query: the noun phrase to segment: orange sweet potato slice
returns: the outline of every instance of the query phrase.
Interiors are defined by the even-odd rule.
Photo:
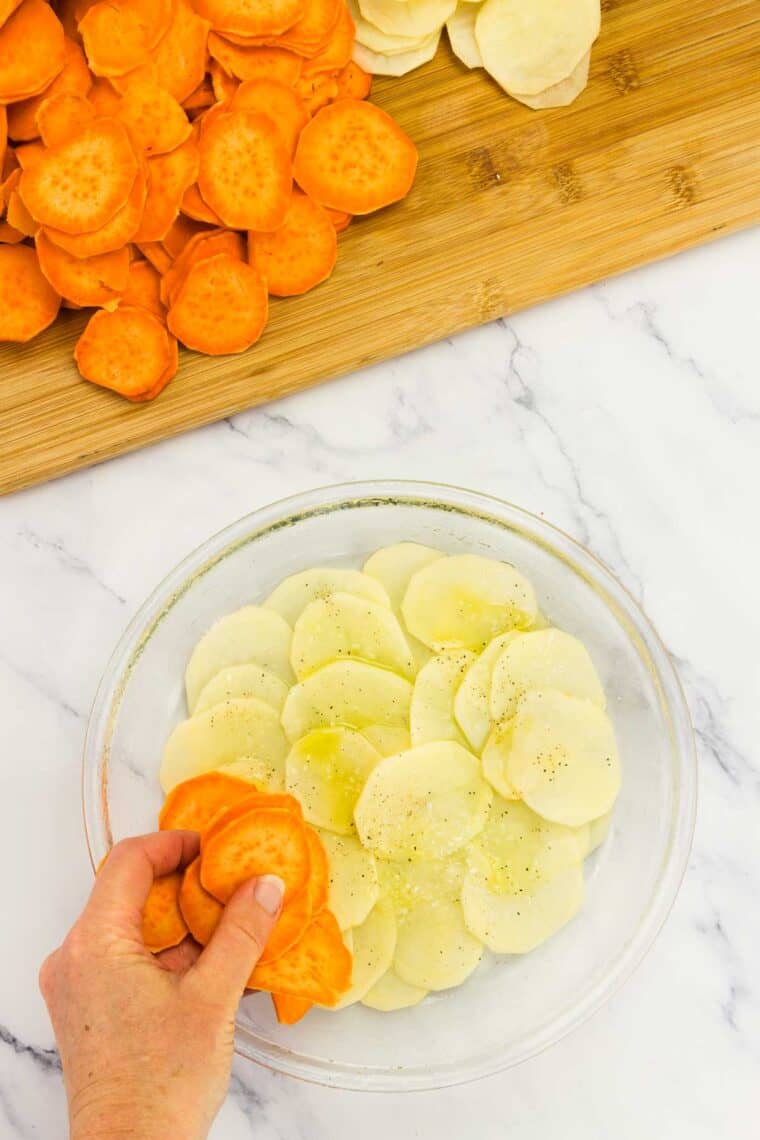
[[[161,275],[165,274],[171,267],[173,263],[171,258],[163,247],[160,241],[147,242],[135,241],[137,248],[155,269]]]
[[[0,0],[0,28],[8,19],[17,8],[21,2],[21,0]]]
[[[155,879],[143,909],[143,938],[147,949],[156,953],[179,944],[187,935],[188,929],[179,907],[179,893],[182,881],[182,872],[176,871],[168,875]]]
[[[299,1021],[313,1007],[313,1002],[306,999],[294,997],[284,994],[272,993],[272,999],[277,1019],[280,1024],[291,1025]]]
[[[24,241],[27,235],[17,229],[4,220],[0,222],[0,244],[14,245]],[[0,327],[2,324],[2,319],[0,319]],[[0,335],[0,341],[4,338]]]
[[[345,3],[341,3],[338,19],[332,32],[327,46],[314,57],[305,61],[303,68],[304,74],[313,74],[319,72],[336,72],[348,65],[351,59],[356,33],[354,22],[350,13]]]
[[[86,97],[70,92],[60,92],[47,98],[41,103],[37,113],[37,123],[43,143],[49,147],[54,146],[67,141],[81,131],[95,116],[95,109]]]
[[[27,169],[46,153],[44,145],[41,141],[36,140],[31,142],[20,145],[15,148],[15,158],[22,170]]]
[[[210,837],[204,845],[202,855],[201,878],[203,886],[222,902],[227,902],[239,885],[252,877],[269,873],[279,875],[285,886],[284,900],[286,904],[306,886],[310,870],[309,848],[303,823],[290,812],[279,809],[257,808],[227,825],[224,829]],[[190,276],[204,266],[208,266],[211,262],[204,262],[192,269]]]
[[[208,71],[211,81],[215,99],[219,104],[223,103],[233,95],[239,85],[239,80],[229,75],[221,65],[215,60],[211,59],[208,67]]]
[[[146,31],[135,9],[121,0],[101,0],[90,7],[79,22],[79,29],[90,69],[97,76],[121,76],[148,62],[149,52]]]
[[[134,236],[136,242],[153,242],[163,240],[179,213],[185,192],[195,183],[198,171],[198,149],[195,137],[191,135],[183,144],[166,154],[158,155],[147,160],[148,178],[148,190],[140,225]]]
[[[367,214],[401,200],[409,191],[413,182],[417,163],[417,151],[412,142],[391,117],[374,104],[358,100],[344,99],[322,109],[302,131],[294,162],[294,177],[301,188],[322,205],[353,214]]]
[[[268,965],[257,965],[249,979],[250,988],[285,994],[325,1005],[333,1005],[351,984],[352,957],[344,943],[337,922],[330,911],[324,910],[313,917],[300,939],[286,952]]]
[[[119,119],[127,126],[135,143],[148,157],[172,151],[187,140],[191,132],[191,125],[183,108],[151,72],[141,69],[126,86],[118,112]]]
[[[161,830],[184,829],[202,832],[221,810],[251,796],[251,783],[218,771],[211,771],[178,784],[168,793],[159,815],[159,826]]]
[[[334,100],[338,90],[338,85],[333,73],[325,72],[305,73],[305,71],[295,85],[295,90],[302,99],[310,114],[313,115],[322,108]]]
[[[134,239],[141,222],[146,198],[146,185],[144,172],[139,169],[126,203],[110,220],[96,230],[79,234],[64,233],[52,227],[45,227],[50,238],[67,251],[77,257],[90,257],[117,249]]]
[[[183,194],[180,208],[182,213],[193,219],[205,222],[212,225],[219,226],[223,225],[222,221],[204,200],[196,184],[188,186]]]
[[[191,118],[199,112],[201,112],[213,105],[215,101],[215,97],[213,87],[207,77],[203,80],[186,99],[182,101],[182,105]]]
[[[305,9],[301,18],[279,37],[278,44],[306,57],[315,57],[327,47],[331,36],[339,21],[344,0],[307,0]]]
[[[49,4],[42,0],[24,0],[0,27],[0,102],[5,103],[26,99],[42,92],[63,69],[65,60],[63,27]]]
[[[199,856],[185,870],[179,893],[179,906],[185,922],[193,938],[203,946],[208,944],[224,912],[224,906],[203,888],[200,876],[201,861]]]
[[[369,96],[372,85],[372,76],[363,70],[357,63],[352,60],[337,73],[336,80],[338,88],[335,100],[347,98],[363,100]]]
[[[127,283],[122,291],[119,303],[135,307],[146,309],[151,312],[163,322],[165,318],[165,310],[160,298],[159,288],[161,279],[159,273],[149,261],[145,260],[132,261],[129,265]]]
[[[191,240],[196,236],[209,233],[208,225],[189,218],[179,213],[162,239],[164,247],[171,257],[176,260],[184,251]]]
[[[206,68],[209,23],[198,14],[187,0],[177,0],[170,25],[166,33],[159,41],[152,53],[153,65],[161,83],[175,99],[182,103],[202,84]]]
[[[11,195],[17,188],[21,175],[21,168],[17,166],[11,167],[4,180],[0,185],[0,214],[4,213]],[[13,161],[16,161],[14,154]]]
[[[102,306],[118,300],[128,281],[130,260],[128,248],[124,247],[115,251],[90,258],[76,258],[59,247],[41,230],[36,237],[36,247],[41,269],[53,288],[65,299],[81,306]]]
[[[301,73],[302,63],[301,57],[292,52],[275,47],[264,47],[260,46],[244,47],[233,43],[218,33],[210,32],[208,42],[209,55],[230,75],[242,81],[263,78],[275,79],[290,85],[296,81]]]
[[[303,101],[292,87],[276,79],[261,78],[243,81],[231,98],[229,106],[232,111],[244,110],[264,114],[274,122],[286,144],[290,155],[294,154],[300,133],[309,121],[310,116]]]
[[[329,886],[329,865],[326,853],[319,836],[313,828],[307,827],[306,832],[309,845],[311,865],[308,892],[312,914],[316,914],[326,906]]]
[[[221,229],[203,231],[189,240],[181,254],[165,274],[161,283],[161,297],[164,304],[168,306],[172,304],[182,283],[192,265],[221,253],[226,253],[240,261],[245,260],[245,244],[241,235],[234,231]],[[249,793],[253,790],[249,785]]]
[[[138,173],[138,162],[125,127],[115,119],[97,119],[83,128],[74,138],[47,150],[21,175],[20,194],[31,214],[42,224],[69,234],[80,234],[95,230],[104,225],[126,204]]]
[[[43,101],[53,96],[65,93],[86,96],[92,87],[92,78],[81,46],[66,37],[64,43],[64,67],[40,95],[12,104],[8,109],[8,119],[9,135],[17,141],[29,141],[38,137],[39,132],[36,119],[37,113]]]
[[[46,279],[40,268],[36,252],[31,246],[18,244],[5,244],[0,247],[0,341],[26,342],[48,327],[55,319],[59,311],[60,297]]]
[[[284,220],[287,211],[292,183],[291,159],[278,128],[267,116],[251,111],[231,111],[217,117],[202,131],[199,145],[200,161],[198,188],[203,198],[228,227],[239,229],[252,229],[266,232],[276,229]]]
[[[145,309],[120,306],[113,311],[100,310],[91,317],[75,347],[74,356],[81,375],[92,383],[112,390],[129,399],[141,397],[152,390],[165,374],[168,366],[172,361],[171,343],[165,327],[157,317]]]
[[[174,0],[123,0],[124,5],[134,13],[143,30],[148,49],[152,51],[171,26],[174,8]]]
[[[167,323],[173,334],[188,348],[211,355],[222,355],[244,351],[258,341],[265,326],[268,314],[268,298],[266,284],[256,269],[223,252],[192,266],[174,297],[167,316]]]
[[[195,0],[196,10],[209,21],[214,30],[248,37],[279,35],[298,21],[304,10],[304,0]]]
[[[333,210],[328,207],[324,207],[330,219],[337,234],[347,229],[353,219],[352,215],[342,211]]]
[[[6,154],[8,139],[8,119],[5,105],[0,104],[0,171],[2,171]],[[2,177],[0,174],[0,181],[2,181]]]
[[[179,362],[177,340],[169,334],[169,359],[165,369],[153,386],[145,391],[129,397],[133,402],[148,402],[156,398],[176,375]]]
[[[203,831],[201,838],[201,849],[230,823],[240,818],[255,809],[261,808],[288,811],[299,821],[303,822],[302,810],[298,801],[287,793],[269,793],[256,791],[249,783],[249,795],[221,811],[213,818]]]
[[[309,924],[312,914],[308,889],[303,889],[285,905],[275,925],[259,960],[259,964],[266,965],[274,961],[289,950],[303,934]]]
[[[30,215],[19,195],[17,190],[13,190],[9,193],[6,211],[6,221],[13,227],[27,237],[32,237],[39,232],[39,225]]]
[[[88,98],[94,107],[98,116],[103,117],[116,117],[121,104],[121,97],[109,79],[102,78],[96,78],[88,94]]]
[[[328,278],[332,272],[337,258],[337,235],[332,222],[324,208],[300,191],[293,192],[285,221],[275,232],[267,234],[250,233],[249,238],[249,255],[265,279],[271,295],[282,297],[303,294]]]

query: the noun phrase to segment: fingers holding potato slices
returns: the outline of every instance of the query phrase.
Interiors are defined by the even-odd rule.
[[[491,718],[498,723],[514,716],[519,700],[527,691],[535,689],[555,689],[567,695],[588,699],[602,709],[605,705],[605,696],[599,677],[586,648],[578,639],[557,629],[547,629],[523,634],[510,641],[493,665],[491,684],[490,709]]]
[[[328,907],[334,914],[342,931],[361,925],[378,900],[380,889],[377,865],[374,856],[362,846],[355,836],[339,836],[327,831],[320,831],[320,837],[327,856],[329,869]]]
[[[412,688],[408,681],[390,671],[358,661],[346,660],[325,665],[290,690],[282,712],[282,723],[289,740],[295,741],[314,728],[341,725],[360,730],[371,725],[383,725],[402,728],[408,725]]]
[[[440,740],[454,740],[466,747],[467,742],[456,722],[454,715],[455,695],[467,672],[476,662],[476,655],[469,651],[459,651],[440,654],[432,658],[420,671],[416,678],[411,702],[410,725],[412,744],[417,745]]]
[[[504,650],[515,637],[519,636],[519,631],[511,631],[499,636],[489,643],[477,659],[468,669],[454,697],[454,712],[455,718],[472,748],[479,753],[487,740],[492,724],[490,712],[491,683],[494,664]]]
[[[525,953],[535,948],[565,925],[579,910],[583,900],[583,873],[580,865],[575,865],[531,891],[524,890],[518,893],[497,893],[489,889],[485,875],[472,870],[464,879],[462,905],[467,929],[495,953]]]
[[[333,1008],[342,1009],[362,999],[368,991],[387,971],[392,962],[396,943],[396,921],[392,906],[387,900],[379,899],[362,924],[352,929],[352,943],[353,965],[351,985]]]
[[[210,680],[228,667],[243,664],[256,664],[272,673],[285,683],[290,684],[294,678],[289,663],[292,629],[282,618],[261,606],[251,605],[223,617],[212,626],[195,647],[187,667],[185,679],[188,709],[192,714],[201,691]]]
[[[414,677],[415,669],[410,649],[398,621],[390,609],[351,594],[338,592],[309,603],[295,622],[291,652],[291,664],[297,678],[301,680],[323,665],[339,659],[355,658],[390,669],[408,677]]]
[[[380,583],[357,570],[332,567],[315,567],[315,568],[292,575],[277,586],[264,603],[265,608],[276,611],[292,627],[308,604],[319,598],[326,598],[337,592],[348,593],[386,607],[391,606],[387,594]]]
[[[402,981],[424,990],[443,990],[459,985],[471,974],[481,960],[483,950],[482,941],[471,933],[465,925],[463,909],[458,902],[419,903],[399,917],[395,953],[393,959],[393,969]]]
[[[286,784],[288,792],[296,797],[301,804],[306,820],[313,825],[344,835],[354,833],[353,813],[356,802],[369,774],[380,760],[380,755],[363,735],[350,729],[338,727],[314,729],[294,744],[286,760]]]
[[[363,1005],[381,1012],[391,1012],[416,1005],[427,996],[428,991],[402,981],[393,970],[389,969],[371,988],[361,1000]]]
[[[279,677],[258,665],[252,664],[243,664],[224,669],[209,681],[200,692],[193,711],[198,713],[227,700],[256,698],[271,706],[278,713],[282,710],[289,688]]]
[[[482,777],[477,759],[456,742],[440,741],[415,747],[404,753],[382,759],[369,776],[355,809],[354,817],[359,836],[364,846],[383,858],[419,860],[445,857],[463,846],[482,829],[486,821],[491,801],[490,789]]]
[[[402,611],[407,626],[411,633],[436,651],[448,649],[468,649],[480,651],[495,637],[511,629],[529,627],[536,612],[536,600],[532,585],[510,564],[475,555],[449,556],[419,570],[411,579],[402,604]]]

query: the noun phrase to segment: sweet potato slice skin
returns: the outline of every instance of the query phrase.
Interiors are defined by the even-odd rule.
[[[147,949],[154,953],[176,946],[186,937],[188,930],[179,906],[179,894],[183,876],[181,871],[176,871],[171,874],[155,879],[143,910],[143,938]]]
[[[265,326],[268,313],[268,297],[265,282],[256,269],[223,252],[193,265],[179,288],[168,312],[167,322],[173,334],[188,348],[211,355],[221,355],[244,351],[258,340]]]
[[[167,795],[159,815],[159,826],[161,830],[181,829],[202,832],[220,811],[249,796],[251,792],[251,785],[245,781],[216,771],[211,771],[176,785]]]
[[[60,297],[47,280],[41,270],[36,252],[31,246],[18,244],[2,244],[0,248],[0,341],[26,342],[48,327],[56,318],[60,305]]]
[[[269,873],[278,875],[285,884],[284,905],[306,886],[310,871],[310,854],[304,826],[292,813],[276,809],[260,808],[249,812],[230,823],[206,841],[202,853],[201,880],[205,889],[225,904],[240,884],[253,877]]]

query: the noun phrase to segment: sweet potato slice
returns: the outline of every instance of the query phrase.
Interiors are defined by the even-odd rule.
[[[134,402],[148,402],[156,398],[176,375],[179,361],[177,340],[169,334],[168,338],[169,346],[169,359],[166,367],[154,385],[150,388],[129,398]]]
[[[239,84],[239,80],[229,75],[223,67],[215,60],[211,59],[208,67],[208,71],[212,86],[215,98],[218,104],[223,104],[233,95]]]
[[[136,16],[143,29],[148,48],[152,50],[166,33],[171,25],[174,7],[174,0],[123,0]]]
[[[287,211],[292,183],[291,157],[277,127],[268,116],[249,111],[231,111],[217,117],[201,132],[198,186],[202,197],[230,228],[270,231],[282,224]]]
[[[46,153],[44,145],[41,141],[36,140],[16,147],[15,150],[15,158],[22,170],[28,169],[41,157]]]
[[[209,823],[203,831],[201,839],[201,849],[227,826],[253,810],[261,808],[288,811],[299,821],[304,821],[300,805],[296,799],[286,793],[269,793],[256,791],[252,785],[248,783],[249,795],[228,807],[220,811]]]
[[[209,23],[198,15],[188,0],[177,0],[174,7],[172,20],[166,33],[159,41],[152,53],[153,66],[162,84],[179,103],[184,103],[203,82],[206,66]]]
[[[216,771],[211,771],[178,784],[169,792],[159,814],[159,826],[161,830],[184,829],[202,832],[221,810],[251,795],[251,786],[248,782]]]
[[[2,171],[5,158],[8,140],[8,119],[5,105],[0,104],[0,171]],[[2,176],[0,173],[0,181],[2,181]]]
[[[338,100],[346,98],[363,100],[369,96],[372,85],[372,76],[363,70],[353,59],[337,73],[336,80],[339,89],[334,99]]]
[[[0,244],[15,245],[25,240],[26,235],[5,221],[0,221]],[[0,340],[4,339],[0,333]],[[0,320],[0,325],[2,325],[2,320]]]
[[[4,24],[18,7],[22,0],[0,0],[0,28]]]
[[[99,117],[116,117],[121,104],[121,97],[111,82],[104,78],[96,78],[88,94],[88,98],[94,107]]]
[[[268,304],[266,284],[256,269],[222,252],[191,267],[172,302],[167,318],[169,329],[187,347],[213,356],[244,351],[259,339],[267,320]]]
[[[315,73],[303,73],[301,77],[297,82],[294,89],[304,102],[310,114],[314,115],[322,108],[334,100],[338,90],[337,80],[332,72],[317,72]]]
[[[60,304],[60,297],[48,282],[40,268],[36,252],[31,246],[16,244],[5,244],[0,247],[0,341],[26,342],[50,325],[56,318]]]
[[[129,266],[127,282],[122,292],[119,303],[134,307],[143,308],[151,312],[163,322],[165,318],[165,310],[160,298],[159,286],[161,278],[154,266],[147,260],[132,261]]]
[[[330,911],[324,910],[312,918],[299,941],[276,960],[267,965],[257,965],[249,980],[249,987],[270,992],[281,993],[326,1005],[334,1005],[351,983],[352,957],[345,945],[337,922]]]
[[[92,86],[92,78],[81,46],[66,37],[64,43],[64,65],[61,71],[39,95],[11,105],[8,109],[8,119],[9,135],[17,141],[29,141],[38,137],[39,132],[36,119],[37,113],[43,101],[56,95],[67,93],[83,96],[87,95]]]
[[[329,278],[335,265],[337,254],[337,235],[331,220],[324,208],[300,191],[293,192],[285,221],[275,232],[267,234],[250,233],[249,238],[249,254],[264,278],[271,295],[283,297],[302,294]]]
[[[272,993],[272,999],[277,1019],[280,1024],[292,1025],[299,1021],[313,1006],[313,1002],[306,999],[294,997],[286,994]]]
[[[193,938],[203,946],[207,945],[219,922],[224,911],[223,905],[203,888],[200,877],[201,860],[199,856],[185,870],[179,893],[179,907],[185,922]]]
[[[138,173],[138,162],[125,127],[114,119],[97,119],[85,127],[73,139],[46,150],[33,165],[24,171],[20,183],[20,192],[28,209],[40,223],[69,234],[83,234],[105,225],[127,201]]]
[[[278,35],[294,25],[302,15],[305,5],[304,0],[195,0],[195,8],[211,25],[218,32],[226,32],[249,37]]]
[[[135,9],[125,2],[118,0],[101,0],[89,8],[79,23],[79,28],[90,69],[97,76],[121,76],[147,63],[150,58],[146,31]]]
[[[40,94],[64,68],[65,59],[63,27],[49,4],[41,0],[24,0],[0,27],[0,103],[16,102]]]
[[[147,195],[141,220],[133,240],[140,242],[153,242],[163,240],[179,213],[185,192],[195,183],[198,171],[198,148],[194,133],[181,145],[169,153],[156,156],[147,160],[148,180]]]
[[[190,239],[170,269],[165,274],[161,284],[161,298],[164,304],[168,306],[172,304],[192,265],[221,253],[226,253],[240,261],[245,260],[245,246],[242,236],[235,231],[220,229],[203,231]]]
[[[266,115],[274,122],[287,146],[290,156],[294,154],[300,133],[309,121],[310,116],[303,101],[292,87],[276,79],[262,78],[243,81],[231,98],[229,106],[232,111],[244,110]]]
[[[164,375],[172,359],[170,339],[164,326],[156,316],[144,309],[120,306],[112,312],[101,310],[93,314],[78,341],[73,354],[81,375],[92,383],[112,390],[129,399],[137,398],[152,390]]]
[[[294,53],[280,48],[259,46],[246,47],[233,43],[217,33],[210,32],[208,42],[209,55],[223,67],[226,72],[241,81],[264,78],[275,79],[291,86],[301,74],[302,59]]]
[[[222,902],[227,902],[240,884],[253,877],[269,873],[279,875],[285,886],[284,901],[286,905],[307,885],[310,869],[309,848],[304,825],[292,813],[278,809],[259,808],[245,814],[208,839],[203,848],[201,871],[202,885]]]
[[[29,213],[19,195],[17,190],[13,190],[9,193],[6,211],[6,221],[17,230],[27,237],[32,237],[38,233],[40,226]]]
[[[179,944],[187,935],[188,929],[179,907],[179,894],[182,881],[182,872],[176,871],[156,879],[155,878],[143,910],[143,938],[147,949],[156,953]]]
[[[172,151],[188,139],[192,128],[185,112],[178,101],[167,91],[153,74],[142,69],[139,74],[126,85],[117,116],[127,127],[136,143],[148,157]]]
[[[306,0],[306,6],[302,17],[279,37],[278,45],[307,57],[315,57],[326,48],[331,36],[339,21],[344,0]]]
[[[259,961],[260,965],[266,965],[274,961],[289,950],[302,936],[310,921],[312,914],[309,891],[305,887],[285,905],[277,922],[274,927]]]
[[[205,78],[182,103],[182,105],[191,118],[213,105],[215,101],[215,97],[212,86],[208,78]]]
[[[330,218],[332,224],[337,234],[343,232],[350,224],[353,218],[351,214],[341,211],[333,210],[325,206],[326,212]]]
[[[324,847],[316,831],[312,827],[307,827],[306,832],[310,853],[311,866],[308,890],[311,911],[314,915],[326,906],[329,886],[329,863]]]
[[[353,19],[345,3],[341,3],[337,22],[331,33],[327,46],[314,57],[305,61],[303,68],[304,75],[322,72],[336,72],[347,66],[351,60],[356,35],[356,31]]]
[[[412,142],[390,116],[373,104],[358,100],[344,99],[321,110],[301,133],[294,163],[294,177],[301,188],[322,205],[353,214],[366,214],[401,200],[408,192],[413,182],[417,163],[417,151]]]
[[[76,257],[91,257],[120,248],[135,238],[141,222],[146,198],[146,184],[143,170],[139,169],[126,203],[112,218],[99,228],[89,232],[78,234],[64,233],[52,227],[45,227],[50,239]]]
[[[172,259],[163,247],[160,241],[147,242],[135,241],[138,249],[149,262],[157,271],[161,275],[167,272],[171,267],[173,263]]]
[[[47,98],[41,103],[37,113],[37,122],[42,141],[46,146],[51,147],[67,141],[81,131],[95,116],[95,109],[86,97],[70,92],[61,92]]]
[[[36,247],[41,269],[53,288],[65,299],[81,306],[102,306],[117,300],[127,284],[130,263],[129,250],[125,247],[115,251],[90,258],[76,258],[53,243],[42,229],[36,236]]]
[[[191,218],[217,226],[222,226],[223,222],[204,200],[196,184],[191,184],[183,194],[181,204],[181,212]]]
[[[172,258],[176,261],[187,247],[189,242],[197,236],[209,233],[208,225],[182,215],[179,213],[162,239],[162,244]]]

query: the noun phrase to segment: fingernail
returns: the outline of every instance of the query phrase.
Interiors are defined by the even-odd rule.
[[[280,908],[284,893],[284,883],[277,875],[263,875],[257,879],[254,890],[254,897],[257,903],[271,916],[275,915]]]

